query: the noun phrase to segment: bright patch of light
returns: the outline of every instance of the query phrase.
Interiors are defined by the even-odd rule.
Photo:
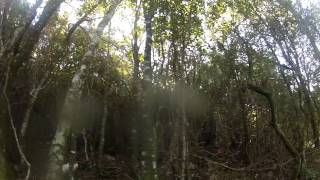
[[[122,6],[118,7],[118,8],[114,16],[111,21],[111,26],[110,28],[112,32],[112,37],[114,40],[121,41],[125,39],[125,37],[130,36],[132,31],[133,23],[134,19],[133,10],[129,8],[122,5]],[[75,0],[71,0],[73,1],[63,2],[61,5],[59,10],[59,14],[67,14],[68,20],[70,24],[73,24],[77,22],[80,17],[77,16],[77,13],[80,7],[83,3],[83,1]],[[95,25],[97,25],[101,19],[101,14],[95,16],[95,19],[93,23]],[[44,6],[47,1],[44,1],[43,3],[38,10],[38,14],[40,14],[41,13]],[[32,6],[36,1],[37,0],[27,0]],[[109,28],[106,28],[105,31],[109,30]],[[82,24],[85,26],[86,22]],[[124,2],[121,3],[125,3],[125,0]]]

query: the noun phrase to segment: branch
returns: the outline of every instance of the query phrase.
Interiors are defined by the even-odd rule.
[[[282,166],[292,161],[294,159],[290,159],[277,165],[274,165],[271,167],[261,168],[257,168],[243,167],[239,168],[231,167],[223,163],[217,162],[205,157],[200,156],[196,155],[193,155],[194,157],[205,160],[206,161],[209,163],[219,166],[232,171],[265,171],[276,170],[276,167],[278,166]]]
[[[10,66],[8,63],[8,67],[6,75],[5,82],[3,89],[3,95],[7,103],[7,109],[8,111],[11,128],[12,129],[15,140],[18,150],[19,153],[22,159],[27,166],[27,173],[25,177],[25,180],[28,180],[30,175],[31,165],[29,161],[27,159],[23,151],[18,138],[17,131],[15,127],[13,118],[12,113],[10,101],[8,97],[6,92],[7,90],[8,81],[9,79]]]
[[[72,35],[75,31],[83,22],[87,20],[87,16],[88,17],[90,13],[92,13],[99,4],[100,2],[97,4],[96,4],[87,11],[78,21],[74,24],[73,25],[69,30],[67,34],[65,39],[65,43],[68,45],[70,42],[71,37]]]
[[[82,63],[87,64],[90,58],[93,56],[96,49],[99,44],[101,37],[103,33],[104,29],[111,20],[118,6],[122,1],[123,0],[114,0],[111,5],[109,9],[105,11],[103,19],[99,22],[99,23],[96,30],[93,35],[92,41],[90,44],[88,49],[80,61]]]
[[[29,16],[25,25],[20,29],[20,28],[16,30],[20,30],[16,33],[18,33],[15,39],[12,40],[12,45],[11,45],[14,49],[14,51],[17,51],[19,47],[24,36],[28,29],[35,17],[36,16],[38,7],[42,4],[43,0],[37,0],[30,10],[29,15]]]
[[[270,96],[272,95],[268,92],[264,90],[260,87],[250,84],[248,84],[248,89],[252,90],[258,93],[259,94],[260,94],[266,97],[268,100],[269,102],[269,96]]]
[[[296,149],[287,138],[284,133],[279,126],[277,120],[278,122],[277,116],[275,104],[271,93],[265,90],[260,87],[250,84],[248,84],[248,89],[249,89],[256,92],[257,93],[262,95],[267,99],[271,112],[271,124],[276,132],[276,133],[280,138],[286,147],[289,152],[292,156],[294,158],[300,163],[300,156],[297,150]]]
[[[22,66],[23,62],[28,61],[31,55],[33,50],[39,39],[42,31],[43,29],[48,23],[51,17],[58,9],[60,5],[64,0],[49,0],[45,6],[42,13],[39,18],[39,20],[34,24],[36,25],[31,26],[28,31],[24,37],[22,44],[19,46],[19,50],[16,50],[17,61],[14,65],[13,72],[15,72]]]
[[[3,9],[1,9],[2,13],[0,21],[0,43],[1,47],[0,49],[2,52],[4,42],[5,42],[4,38],[5,34],[4,33],[7,21],[7,18],[6,17],[10,8],[12,1],[10,0],[4,0],[2,1],[1,1]]]

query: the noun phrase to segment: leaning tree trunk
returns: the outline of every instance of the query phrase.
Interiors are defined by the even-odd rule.
[[[318,30],[314,28],[317,26],[313,26],[309,19],[308,18],[304,18],[302,17],[302,13],[297,10],[296,9],[291,2],[292,1],[284,0],[277,0],[279,4],[292,13],[292,14],[296,20],[299,28],[301,29],[302,33],[306,35],[313,50],[314,56],[314,58],[320,61],[320,51],[317,45],[317,40],[316,36],[313,31]]]
[[[299,86],[304,97],[307,106],[308,114],[308,118],[310,122],[312,129],[314,143],[316,148],[320,147],[320,142],[319,137],[320,137],[319,133],[318,122],[318,118],[319,118],[317,114],[312,101],[311,98],[310,92],[308,91],[306,82],[304,78],[300,69],[300,65],[298,63],[298,59],[296,56],[296,64],[295,64],[290,56],[290,54],[287,54],[283,46],[282,41],[276,38],[275,33],[274,31],[271,31],[272,36],[273,36],[280,48],[282,54],[287,63],[289,64],[295,73],[295,76],[299,82]]]
[[[121,0],[114,0],[109,9],[105,13],[103,18],[100,22],[93,36],[92,42],[90,44],[88,49],[81,60],[81,64],[80,68],[74,75],[72,81],[71,86],[67,92],[64,105],[63,105],[61,114],[53,141],[50,149],[49,156],[49,164],[47,178],[49,180],[62,179],[62,169],[61,164],[68,165],[68,167],[74,166],[64,162],[65,158],[64,154],[66,145],[66,139],[68,136],[71,129],[73,114],[76,105],[80,103],[81,90],[84,83],[82,77],[91,59],[94,55],[94,53],[100,41],[104,29],[110,21],[114,14],[118,5],[120,4]],[[69,171],[73,168],[69,169]]]
[[[30,115],[31,115],[34,105],[34,104],[38,97],[38,95],[40,91],[43,87],[48,78],[50,72],[48,70],[41,79],[39,83],[30,93],[31,97],[30,101],[28,103],[21,127],[20,132],[21,139],[25,138],[24,137],[29,124]],[[97,4],[91,8],[68,30],[65,40],[65,48],[62,54],[64,54],[60,57],[63,58],[67,53],[68,48],[70,41],[72,35],[75,31],[80,25],[80,24],[84,22],[89,14],[99,5]],[[37,2],[32,9],[32,17],[28,18],[32,21],[33,20],[35,15],[36,15],[36,10],[40,5],[42,2],[42,0],[38,0]],[[26,24],[26,28],[32,23],[30,22],[28,26],[28,24]],[[22,34],[21,37],[19,38],[22,38]]]
[[[103,153],[104,149],[105,141],[105,133],[106,125],[108,114],[108,105],[107,100],[109,93],[105,93],[103,99],[103,115],[101,121],[100,133],[100,137],[98,153],[98,163],[99,169],[101,166]]]
[[[23,32],[24,37],[21,37],[18,42],[15,43],[14,46],[17,61],[14,65],[13,71],[16,72],[18,68],[22,66],[24,61],[29,59],[31,55],[33,50],[39,39],[42,31],[44,28],[48,23],[52,15],[57,12],[58,9],[63,0],[50,0],[43,9],[43,13],[39,16],[39,20],[24,33]],[[18,50],[15,49],[20,49]]]
[[[305,170],[300,168],[305,168],[304,161],[301,161],[301,157],[299,153],[292,143],[289,140],[284,133],[280,127],[278,123],[277,111],[274,100],[272,94],[268,92],[261,88],[254,85],[248,84],[248,88],[253,91],[263,96],[267,99],[269,106],[271,114],[271,124],[277,135],[283,143],[288,151],[291,155],[294,160],[296,161],[297,165],[297,177],[300,176],[304,176],[303,172],[300,170],[304,170],[303,171]]]
[[[20,135],[22,142],[26,133],[26,131],[28,127],[30,119],[30,116],[32,112],[34,105],[38,97],[40,91],[43,87],[49,75],[49,72],[46,72],[44,76],[41,79],[39,84],[33,89],[32,88],[31,94],[30,92],[31,97],[30,101],[28,103],[25,114],[23,120],[22,125],[20,131]]]
[[[262,36],[268,48],[271,50],[272,54],[273,57],[276,63],[279,64],[279,70],[287,89],[289,95],[293,104],[295,115],[298,117],[300,110],[306,118],[307,120],[308,118],[307,112],[303,109],[302,104],[298,102],[292,90],[291,91],[290,83],[287,77],[286,76],[285,71],[283,66],[282,65],[281,67],[279,58],[278,58],[274,49],[270,43],[265,36]],[[300,138],[299,143],[300,141],[299,153],[300,151],[302,161],[305,161],[304,150],[305,152],[305,146],[304,148],[305,140],[305,130],[304,126],[305,126],[304,120],[300,119],[299,122],[297,122],[298,133]]]

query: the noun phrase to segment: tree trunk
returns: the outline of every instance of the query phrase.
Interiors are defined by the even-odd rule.
[[[5,148],[4,135],[2,129],[3,128],[0,128],[0,179],[4,179],[2,180],[8,179],[7,174],[7,164],[5,156]],[[1,113],[0,115],[2,115]],[[2,118],[1,116],[0,118]],[[0,126],[2,127],[4,126]]]
[[[248,117],[248,112],[245,105],[245,101],[243,95],[244,97],[244,91],[245,90],[241,89],[239,91],[239,101],[241,109],[242,129],[243,127],[243,142],[241,146],[241,153],[246,164],[249,164],[250,162],[250,161],[247,150],[248,150],[248,145],[250,140],[249,136],[248,125],[248,120],[247,115]]]
[[[212,102],[211,101],[213,100],[210,100],[208,107],[208,129],[205,131],[207,131],[205,135],[209,137],[206,137],[206,145],[210,148],[208,149],[216,148],[217,146],[217,124],[216,119],[214,113],[214,106]]]
[[[24,152],[21,146],[20,141],[18,137],[19,136],[16,129],[14,122],[12,111],[11,103],[9,98],[7,94],[8,84],[9,77],[10,71],[10,63],[8,63],[6,75],[4,84],[3,89],[3,96],[7,106],[7,111],[11,129],[12,129],[14,139],[21,159],[27,167],[27,172],[25,178],[25,180],[28,180],[30,175],[31,167],[31,165]]]
[[[187,160],[188,154],[188,150],[187,133],[187,126],[188,124],[185,110],[185,106],[186,105],[182,104],[182,109],[181,107],[182,113],[182,121],[181,125],[182,143],[182,153],[181,170],[181,180],[185,180],[187,176],[187,172],[188,158]]]
[[[71,85],[66,95],[65,102],[62,108],[62,111],[55,135],[50,149],[49,156],[50,156],[49,163],[47,178],[49,180],[62,179],[62,170],[60,164],[66,163],[64,155],[66,143],[66,139],[69,135],[73,119],[74,114],[75,106],[80,103],[80,99],[82,86],[84,82],[82,78],[86,69],[89,64],[91,59],[94,55],[96,49],[100,41],[104,29],[110,21],[114,14],[118,5],[120,4],[121,0],[115,0],[108,10],[105,13],[103,18],[100,22],[93,36],[92,42],[90,44],[88,49],[81,60],[81,65],[79,70],[74,74]]]
[[[135,17],[133,29],[133,42],[132,46],[133,56],[134,65],[133,70],[133,80],[134,84],[136,83],[139,77],[139,63],[140,65],[139,54],[138,37],[138,23],[140,15],[140,11],[141,1],[139,5],[138,2],[138,0],[136,0]]]
[[[132,107],[133,111],[137,112],[140,110],[138,106],[135,105],[139,103],[139,98],[141,87],[141,83],[139,73],[140,63],[140,59],[138,41],[138,22],[140,18],[140,13],[142,2],[137,0],[135,2],[135,17],[133,27],[132,38],[132,42],[133,64],[132,84],[131,89],[132,87],[132,94],[133,100]],[[131,153],[131,157],[134,162],[138,159],[140,150],[139,147],[139,139],[138,134],[139,134],[137,130],[139,129],[138,121],[137,120],[139,115],[137,114],[131,118],[131,132],[130,139]]]
[[[298,59],[296,59],[296,65],[293,61],[291,57],[284,49],[282,42],[276,38],[275,34],[272,30],[272,34],[274,38],[279,46],[282,54],[286,61],[291,67],[294,72],[297,79],[299,83],[298,84],[300,87],[304,97],[304,99],[306,103],[308,111],[308,118],[310,122],[312,128],[313,136],[315,147],[319,147],[320,145],[319,133],[318,126],[318,116],[316,112],[312,101],[311,98],[310,92],[308,91],[306,82],[302,74],[300,69],[300,65],[298,63]]]
[[[89,161],[88,146],[88,140],[86,136],[86,129],[84,128],[81,133],[82,135],[83,142],[84,144],[84,148],[83,146],[84,150],[85,160],[88,161]]]
[[[152,81],[153,76],[152,73],[151,58],[152,36],[152,21],[154,13],[151,7],[152,3],[151,2],[144,4],[145,29],[146,31],[146,40],[144,56],[143,79],[143,97],[142,108],[143,112],[141,133],[142,137],[142,149],[141,153],[142,157],[141,161],[142,171],[142,180],[151,180],[158,179],[157,170],[157,161],[156,157],[157,153],[156,132],[154,124],[153,113],[152,104],[153,106],[152,99],[153,99],[152,94],[153,90]]]
[[[41,79],[39,84],[34,88],[36,89],[32,89],[31,94],[30,92],[31,97],[30,101],[28,103],[25,114],[23,120],[20,132],[20,134],[21,139],[22,141],[26,133],[26,131],[28,127],[30,119],[30,116],[32,112],[34,105],[34,104],[38,97],[40,91],[43,87],[48,77],[49,73],[48,71]]]
[[[39,20],[24,33],[24,37],[19,38],[19,42],[15,42],[14,48],[17,49],[15,52],[17,60],[13,67],[13,72],[16,72],[23,63],[24,62],[30,58],[32,52],[40,37],[41,33],[43,29],[48,23],[51,17],[58,9],[63,0],[49,0],[43,10],[43,11],[39,17]]]
[[[280,61],[276,54],[275,50],[274,49],[265,36],[263,36],[264,41],[265,41],[267,46],[271,51],[274,59],[278,65],[279,66],[279,70],[287,89],[289,95],[292,100],[295,113],[296,116],[298,117],[300,110],[306,118],[307,119],[308,119],[308,115],[307,114],[303,108],[301,102],[299,103],[290,87],[290,82],[286,76],[284,69],[284,68],[280,63]],[[304,141],[305,135],[305,130],[304,126],[305,124],[303,119],[296,123],[298,124],[297,127],[300,138],[300,147],[299,152],[302,153],[304,152],[304,148],[305,140]],[[298,90],[298,92],[300,91],[302,90]],[[305,157],[301,158],[304,159],[304,158]]]
[[[271,125],[274,129],[277,135],[281,140],[290,154],[291,154],[292,158],[296,161],[298,165],[297,166],[297,176],[301,176],[300,172],[301,168],[301,167],[305,167],[305,165],[303,165],[304,161],[301,161],[301,157],[298,151],[288,139],[285,135],[281,128],[279,127],[277,115],[277,111],[274,100],[272,94],[266,91],[259,87],[249,84],[248,83],[248,88],[253,91],[263,96],[267,99],[271,113]]]
[[[99,160],[98,164],[100,168],[101,166],[101,162],[103,154],[105,142],[105,133],[106,125],[108,114],[108,109],[107,98],[107,94],[103,95],[106,97],[104,97],[103,106],[103,115],[101,121],[100,134],[100,138],[98,154],[98,162]]]
[[[298,12],[294,6],[292,5],[291,1],[285,0],[278,0],[278,3],[284,7],[286,9],[292,13],[292,14],[296,20],[298,25],[302,32],[303,33],[305,34],[309,41],[313,49],[315,60],[316,58],[319,62],[320,60],[320,51],[316,43],[316,37],[315,35],[310,28],[314,27],[308,19],[309,18],[306,18],[304,19],[301,14],[301,12]]]

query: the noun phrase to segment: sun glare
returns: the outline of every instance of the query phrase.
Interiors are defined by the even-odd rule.
[[[133,16],[134,18],[133,13],[131,9],[123,6],[119,7],[111,21],[110,25],[111,25],[110,29],[106,27],[105,31],[111,30],[110,34],[112,34],[112,38],[114,38],[114,40],[120,41],[126,39],[124,38],[128,36],[131,34],[132,30],[133,20],[134,22]],[[62,14],[66,14],[68,18],[70,24],[76,23],[79,18],[78,16],[77,18],[77,10],[79,9],[83,2],[78,0],[73,0],[69,2],[65,2],[61,4],[59,13]],[[97,15],[94,24],[98,23],[100,19],[100,15]],[[27,0],[30,4],[34,4],[37,0]],[[40,6],[42,7],[38,9],[38,14],[40,14],[42,10],[43,6],[43,5]],[[43,4],[47,3],[46,2],[45,0]]]

